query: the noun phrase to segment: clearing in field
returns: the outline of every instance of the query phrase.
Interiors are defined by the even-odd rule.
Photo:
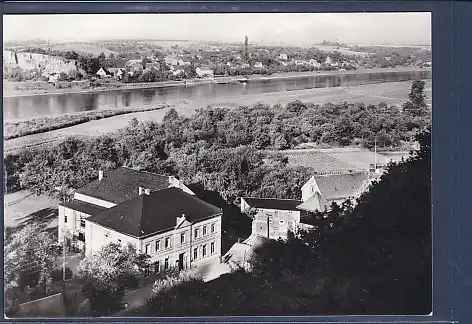
[[[46,196],[38,196],[26,190],[16,192],[7,194],[4,195],[4,228],[11,227],[15,228],[31,224],[48,228],[52,228],[57,227],[57,206],[59,202],[56,200]]]
[[[299,149],[282,151],[278,151],[288,157],[289,165],[294,166],[298,166],[311,167],[316,172],[320,173],[327,172],[350,172],[355,171],[368,170],[370,166],[376,159],[378,164],[388,164],[390,161],[395,162],[401,161],[402,157],[405,159],[409,156],[408,152],[382,153],[378,153],[375,160],[375,153],[366,149],[356,148],[332,148],[328,149]],[[273,150],[269,154],[275,153]]]

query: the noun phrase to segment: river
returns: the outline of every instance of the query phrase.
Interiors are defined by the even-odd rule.
[[[406,81],[431,78],[431,70],[422,71],[364,72],[355,74],[349,73],[340,73],[328,75],[316,75],[284,78],[264,79],[251,79],[246,83],[233,83],[223,84],[213,83],[188,86],[180,86],[142,89],[121,89],[97,92],[61,94],[52,94],[10,97],[3,98],[3,107],[4,121],[19,119],[26,119],[34,117],[95,110],[112,109],[137,108],[178,101],[211,99],[278,92],[329,87],[345,87],[373,83]]]

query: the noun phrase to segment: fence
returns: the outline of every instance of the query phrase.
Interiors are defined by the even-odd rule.
[[[19,305],[17,310],[15,311],[14,316],[23,317],[64,317],[66,314],[66,310],[64,300],[62,293],[58,293],[53,295],[42,298],[24,303]]]
[[[317,175],[339,175],[357,173],[361,173],[359,172],[367,173],[367,171],[369,170],[360,168],[358,169],[342,169],[338,170],[322,171],[315,171],[314,174]]]

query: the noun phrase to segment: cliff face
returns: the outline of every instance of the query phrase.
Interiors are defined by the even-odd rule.
[[[63,73],[69,74],[70,72],[77,71],[76,62],[75,60],[70,60],[60,57],[41,54],[17,52],[15,58],[15,52],[7,50],[3,51],[3,69],[12,69],[19,68],[24,71],[37,71],[48,74],[65,72]]]

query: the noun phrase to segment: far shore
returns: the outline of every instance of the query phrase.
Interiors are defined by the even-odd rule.
[[[145,83],[123,83],[119,81],[107,79],[97,82],[105,82],[106,86],[91,87],[88,81],[83,81],[63,82],[67,87],[61,88],[57,88],[53,85],[46,82],[40,82],[26,81],[22,82],[4,81],[3,86],[3,98],[30,96],[70,94],[90,93],[138,89],[161,88],[170,87],[193,86],[202,84],[221,83],[237,83],[241,79],[246,77],[242,76],[217,76],[213,78],[191,79],[176,81],[157,82]],[[275,73],[271,75],[247,75],[248,83],[252,80],[269,80],[315,76],[336,75],[346,75],[372,73],[405,72],[426,71],[430,71],[432,68],[406,67],[399,67],[395,68],[384,68],[362,69],[347,71],[318,71],[296,72],[289,72]],[[28,89],[28,87],[40,87],[35,89]]]

